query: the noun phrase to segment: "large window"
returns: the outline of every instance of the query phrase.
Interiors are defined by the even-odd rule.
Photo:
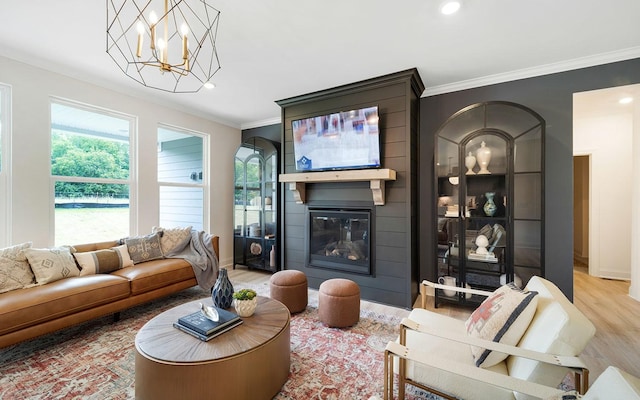
[[[207,136],[175,127],[162,126],[158,127],[158,173],[160,208],[160,226],[165,228],[191,226],[198,231],[208,228],[203,225],[206,219],[207,201],[205,188],[207,180],[205,167],[207,163],[206,144]]]
[[[130,154],[135,118],[96,108],[56,99],[51,102],[51,171],[54,190],[55,224],[55,245],[88,243],[118,239],[129,235],[131,218],[129,204],[132,172]]]
[[[10,185],[10,166],[9,159],[10,155],[9,151],[10,147],[10,118],[11,114],[10,101],[10,87],[0,83],[0,247],[6,246],[10,244],[10,232],[11,226],[10,209],[10,202],[11,194]]]

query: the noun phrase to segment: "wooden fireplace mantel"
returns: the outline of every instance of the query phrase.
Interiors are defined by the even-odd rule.
[[[293,194],[296,203],[301,204],[305,202],[306,192],[306,183],[339,182],[369,181],[374,203],[376,205],[385,205],[385,181],[392,180],[396,180],[396,171],[391,169],[364,169],[362,170],[349,170],[299,173],[279,174],[279,182],[288,183],[288,188]]]

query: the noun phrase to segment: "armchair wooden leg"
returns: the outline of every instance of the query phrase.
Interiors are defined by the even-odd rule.
[[[392,381],[393,375],[392,357],[389,351],[385,349],[384,356],[384,377],[383,400],[392,400],[394,394],[389,395],[389,388],[393,389]],[[389,382],[391,379],[391,385]]]
[[[576,370],[574,373],[574,377],[576,389],[580,394],[584,395],[588,389],[589,383],[589,370],[585,368],[581,370]]]

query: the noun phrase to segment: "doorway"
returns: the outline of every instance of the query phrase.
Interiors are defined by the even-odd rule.
[[[640,226],[640,221],[636,221],[632,198],[638,194],[637,179],[640,166],[635,160],[640,144],[640,126],[637,122],[640,115],[640,85],[628,85],[573,94],[574,214],[574,260],[588,264],[588,274],[596,277],[630,281],[640,273],[639,256],[634,253],[632,246]],[[635,290],[632,282],[630,294],[635,298],[640,297],[640,291]],[[623,102],[624,97],[632,100]]]

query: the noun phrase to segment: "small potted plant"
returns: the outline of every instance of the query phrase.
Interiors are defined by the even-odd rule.
[[[233,293],[234,305],[237,314],[241,317],[247,317],[252,316],[254,312],[257,305],[257,293],[252,289],[242,289]]]

